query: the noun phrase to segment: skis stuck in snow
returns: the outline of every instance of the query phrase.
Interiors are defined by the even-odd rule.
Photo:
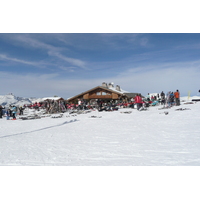
[[[91,116],[88,118],[102,118],[102,116]]]
[[[122,111],[119,113],[130,114],[133,112],[131,111]]]
[[[18,119],[27,120],[40,119],[41,119],[41,117],[36,115],[34,116],[21,117]]]
[[[180,109],[175,109],[175,111],[179,111],[188,110],[192,110],[189,108],[178,108]]]
[[[63,114],[56,114],[58,115],[54,115],[50,118],[62,118],[63,116]]]
[[[167,111],[160,113],[158,114],[163,114],[168,115],[169,113],[170,112],[165,112]]]
[[[166,109],[170,109],[172,107],[170,106],[165,106],[161,108],[158,108],[158,110]]]

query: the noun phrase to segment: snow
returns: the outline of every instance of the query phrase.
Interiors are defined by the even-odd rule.
[[[37,103],[35,102],[39,103],[37,102],[42,102],[48,99],[51,100],[55,100],[55,101],[60,99],[63,97],[45,97],[43,98],[37,98],[31,99],[32,103]]]
[[[9,95],[0,95],[0,105],[7,107],[9,107],[11,105],[21,106],[25,105],[30,104],[32,103],[30,99],[21,97],[18,97],[12,94],[7,94]]]
[[[6,118],[1,119],[0,142],[0,165],[20,165],[24,166],[29,165],[42,165],[46,166],[50,165],[67,166],[159,166],[196,166],[200,165],[199,151],[200,135],[200,130],[199,115],[200,103],[186,104],[182,102],[181,106],[163,110],[157,110],[162,106],[150,107],[148,111],[142,111],[140,112],[135,109],[126,108],[111,112],[104,112],[92,111],[91,113],[75,115],[67,113],[61,118],[44,117],[44,118],[32,120],[20,120],[18,115],[18,121],[6,120]],[[176,111],[179,107],[191,109],[190,110]],[[130,114],[123,113],[131,110]],[[96,118],[91,118],[91,116],[96,116]],[[166,110],[169,114],[165,115]]]
[[[108,87],[108,89],[109,89],[122,94],[127,93],[128,93],[130,92],[123,90],[121,87],[120,90],[118,90],[114,87]]]
[[[12,94],[8,94],[6,95],[0,95],[0,105],[7,107],[9,107],[11,105],[15,105],[19,107],[21,106],[33,104],[36,102],[42,102],[48,99],[53,100],[58,100],[62,97],[52,97],[36,98],[28,98],[18,97]]]
[[[43,101],[48,99],[53,100],[58,100],[62,98],[60,97],[46,97],[41,99],[43,100]]]
[[[193,96],[191,97],[182,97],[180,98],[182,102],[183,101],[188,101],[198,99],[200,99],[200,96]]]
[[[31,192],[30,185],[26,187],[26,182],[30,178],[36,182],[31,184],[32,188],[40,190],[45,194],[40,199],[47,199],[51,198],[65,199],[69,196],[69,199],[95,199],[133,199],[136,194],[136,199],[199,199],[199,194],[195,180],[200,178],[199,169],[190,166],[200,166],[200,125],[199,121],[200,117],[200,102],[190,102],[194,98],[198,99],[199,97],[190,97],[188,102],[188,97],[181,97],[185,102],[181,102],[181,106],[160,110],[161,106],[150,107],[148,111],[138,111],[135,109],[126,108],[111,112],[101,112],[93,111],[89,113],[73,115],[65,112],[62,118],[41,117],[41,119],[29,120],[21,120],[18,115],[16,120],[6,120],[6,118],[0,119],[0,166],[33,166],[30,168],[18,168],[13,171],[8,168],[5,179],[6,180],[11,176],[16,177],[16,181],[3,182],[3,188],[11,187],[15,188],[19,180],[23,180],[23,186],[29,192],[28,196],[28,200]],[[87,168],[40,168],[39,175],[36,175],[38,168],[31,168],[34,166],[83,166],[87,166]],[[55,192],[53,183],[59,184],[60,188]],[[12,194],[7,190],[2,190],[8,198]],[[23,194],[20,199],[27,199],[27,195]],[[166,187],[168,191],[174,191],[176,195],[166,192]],[[1,168],[1,176],[3,176],[5,168]],[[33,193],[33,199],[38,199],[36,193]],[[170,166],[180,166],[177,168],[165,168]],[[187,110],[176,111],[177,108],[182,108]],[[101,168],[104,166],[113,166],[110,168]],[[66,181],[63,184],[58,177]],[[163,114],[166,111],[170,113],[167,115]],[[125,111],[132,111],[129,115]],[[16,194],[19,194],[20,189],[18,189]],[[67,192],[61,193],[67,188]],[[189,102],[193,103],[191,104],[183,104]],[[189,168],[179,168],[184,166]],[[25,177],[20,175],[25,173]],[[106,191],[109,195],[104,195]],[[57,181],[52,182],[53,178]],[[135,168],[126,168],[131,166]],[[140,168],[145,166],[149,168]],[[36,174],[32,173],[36,170]]]

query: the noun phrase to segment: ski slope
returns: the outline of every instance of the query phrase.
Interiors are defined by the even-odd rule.
[[[68,199],[72,200],[81,199],[96,200],[109,199],[123,199],[130,200],[135,199],[139,200],[148,199],[160,200],[177,199],[191,199],[196,200],[200,199],[198,184],[200,173],[199,167],[200,163],[200,126],[199,119],[200,101],[193,104],[183,104],[180,106],[165,110],[158,110],[162,106],[150,107],[148,111],[142,111],[140,112],[135,109],[122,109],[112,112],[101,112],[93,111],[90,113],[77,115],[73,114],[65,113],[62,118],[52,118],[49,116],[39,119],[29,120],[6,120],[6,118],[0,119],[0,176],[1,198],[5,200],[14,199],[27,199],[31,200],[40,199],[57,199],[61,200]],[[176,111],[177,108],[182,108],[187,110]],[[166,110],[169,115],[165,115]]]
[[[44,117],[40,119],[28,120],[7,120],[4,118],[0,120],[1,125],[0,134],[0,165],[7,166],[89,166],[200,166],[200,150],[199,146],[200,142],[200,127],[199,118],[200,102],[192,104],[183,104],[180,106],[165,110],[158,110],[162,106],[150,107],[148,111],[142,111],[140,112],[135,109],[126,108],[111,112],[104,112],[92,111],[91,113],[74,115],[67,113],[61,118]],[[188,110],[176,111],[177,108],[183,108]],[[123,111],[131,111],[130,115]],[[169,114],[165,115],[166,110]]]

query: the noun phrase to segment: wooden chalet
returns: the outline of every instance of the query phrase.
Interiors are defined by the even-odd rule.
[[[130,99],[135,97],[137,93],[129,93],[125,91],[120,89],[120,86],[117,85],[115,89],[113,83],[109,83],[108,86],[106,83],[102,83],[102,86],[98,86],[82,93],[68,99],[66,100],[70,103],[75,103],[79,100],[77,99],[82,99],[88,101],[96,99],[97,100],[101,100],[105,101],[116,100],[128,101]]]

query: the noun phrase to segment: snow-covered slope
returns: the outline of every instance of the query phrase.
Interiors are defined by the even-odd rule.
[[[199,116],[200,102],[195,102],[191,104],[185,104],[184,102],[179,106],[175,106],[169,109],[158,109],[163,106],[151,106],[148,111],[139,111],[129,108],[111,112],[102,112],[94,111],[84,114],[74,114],[64,113],[63,118],[53,118],[50,115],[40,119],[26,120],[20,120],[18,115],[16,120],[6,120],[6,118],[0,119],[1,124],[0,135],[0,165],[42,165],[89,166],[171,166],[200,166],[200,161],[199,157],[200,153],[199,142],[200,144],[200,129]],[[175,110],[182,107],[182,110]],[[168,112],[167,116],[164,112]]]
[[[23,106],[25,104],[30,104],[32,103],[30,99],[21,97],[18,97],[12,94],[7,94],[9,95],[1,95],[0,98],[0,105],[7,107],[10,105]]]
[[[200,96],[194,96],[190,97],[186,96],[184,97],[180,97],[180,101],[184,101],[182,102],[187,101],[191,101],[196,99],[200,99]]]

